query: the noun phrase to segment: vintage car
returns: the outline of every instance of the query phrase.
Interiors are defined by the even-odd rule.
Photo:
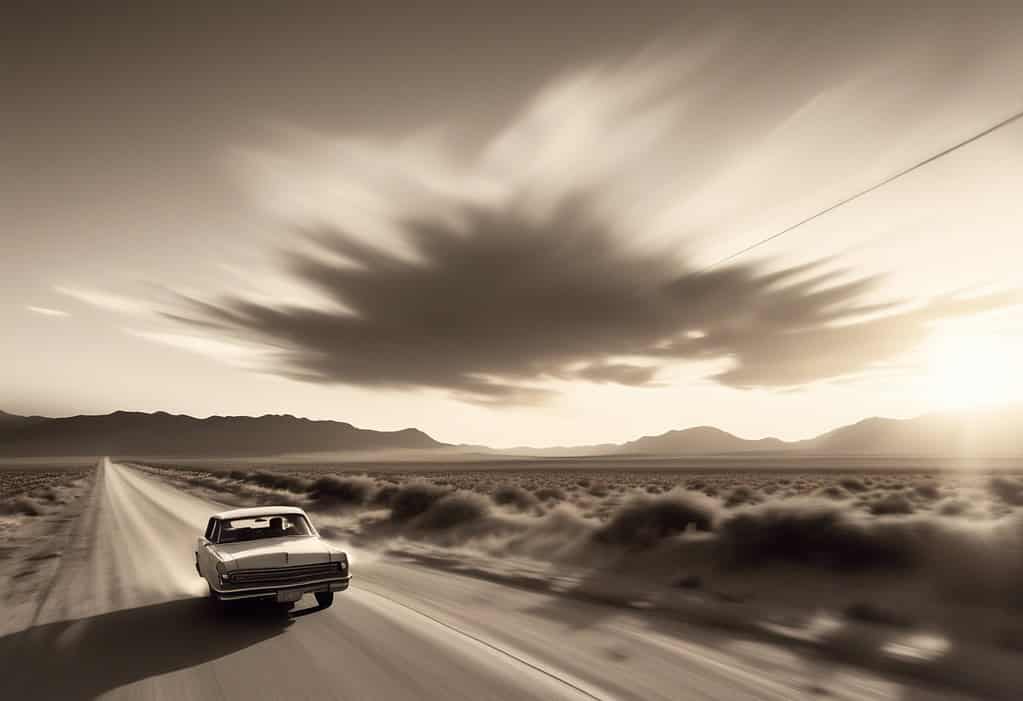
[[[293,507],[257,507],[232,510],[212,515],[203,535],[198,538],[195,550],[196,571],[208,582],[210,599],[220,608],[227,602],[245,599],[266,599],[292,606],[305,594],[313,593],[320,608],[331,606],[335,592],[347,590],[351,577],[346,553],[322,540],[302,509]]]

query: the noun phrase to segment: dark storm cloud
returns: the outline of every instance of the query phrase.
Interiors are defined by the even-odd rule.
[[[407,388],[441,388],[469,401],[499,404],[535,403],[550,392],[535,386],[546,380],[578,380],[638,385],[651,384],[658,368],[679,360],[730,359],[734,365],[715,379],[735,387],[792,386],[854,373],[915,348],[926,335],[928,325],[942,319],[996,308],[1019,301],[1014,295],[939,300],[919,310],[903,311],[868,300],[877,281],[871,278],[853,279],[827,262],[769,271],[757,264],[745,263],[701,273],[688,270],[672,256],[630,249],[622,240],[586,216],[584,207],[565,207],[541,221],[521,214],[513,207],[467,207],[459,219],[418,219],[402,225],[413,257],[391,253],[342,232],[318,232],[312,238],[332,255],[289,254],[288,271],[299,282],[314,287],[339,306],[333,310],[271,305],[231,296],[214,304],[193,300],[186,320],[278,346],[277,373],[312,382]]]

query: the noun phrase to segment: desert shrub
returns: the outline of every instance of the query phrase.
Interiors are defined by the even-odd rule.
[[[495,503],[504,506],[509,506],[522,511],[528,510],[534,508],[538,505],[538,498],[531,493],[520,487],[512,485],[505,485],[500,487],[493,493],[492,497]]]
[[[394,484],[384,484],[377,489],[370,500],[370,505],[377,507],[390,507],[395,494],[399,491],[399,487]]]
[[[849,492],[862,492],[867,490],[867,486],[860,479],[854,478],[845,478],[839,481],[839,486],[848,491]]]
[[[870,510],[873,515],[891,515],[895,514],[902,515],[910,514],[914,512],[914,507],[911,501],[903,494],[890,494],[870,504]]]
[[[837,485],[830,485],[820,489],[814,495],[834,500],[841,500],[848,499],[852,496],[845,489]]]
[[[399,523],[408,521],[424,513],[436,502],[451,492],[449,489],[426,482],[413,482],[400,487],[391,498],[391,520]]]
[[[350,506],[361,505],[369,501],[375,490],[375,482],[367,477],[339,477],[332,475],[327,475],[314,480],[309,489],[309,497],[320,506]]]
[[[879,568],[905,567],[915,562],[919,554],[912,529],[889,528],[866,522],[850,509],[834,502],[803,497],[744,508],[725,519],[719,528],[721,555],[725,564],[738,567],[759,566],[781,561],[813,566],[853,570]]]
[[[248,473],[244,481],[269,489],[283,490],[297,493],[304,493],[310,486],[310,480],[297,475],[260,470]]]
[[[1001,476],[995,476],[989,482],[988,487],[991,494],[1005,503],[1016,506],[1023,506],[1023,483],[1019,480]]]
[[[720,506],[719,502],[692,492],[673,492],[659,497],[637,497],[627,503],[614,513],[609,521],[595,532],[594,537],[598,542],[629,547],[649,547],[666,538],[683,532],[690,527],[709,532],[713,527]]]
[[[415,526],[424,530],[432,531],[449,529],[480,521],[487,517],[490,512],[490,507],[485,497],[472,492],[458,491],[441,497],[427,508],[415,521]]]
[[[296,494],[286,490],[276,490],[260,491],[256,489],[251,489],[245,496],[246,500],[261,505],[287,506],[304,507],[304,498]]]
[[[969,500],[958,498],[949,498],[938,503],[936,507],[938,513],[944,516],[961,516],[973,510],[974,506]]]
[[[14,515],[37,516],[43,514],[44,510],[38,502],[30,497],[21,495],[0,502],[0,514],[9,515]]]
[[[542,501],[562,501],[566,499],[566,495],[565,491],[557,487],[540,487],[534,493],[536,498]]]
[[[59,496],[55,489],[51,486],[35,488],[28,493],[31,498],[52,503],[59,501]]]
[[[931,519],[936,525],[929,542],[933,571],[930,576],[944,597],[961,601],[969,601],[990,606],[1023,608],[1023,591],[1019,585],[1023,580],[1023,513],[1004,518],[980,522],[955,519]]]
[[[846,607],[843,611],[845,618],[855,621],[901,628],[907,628],[912,626],[913,622],[909,617],[883,606],[867,602],[855,602]]]
[[[753,503],[759,501],[754,491],[750,488],[746,486],[738,486],[729,493],[725,500],[725,506],[730,508],[744,504]]]
[[[202,474],[196,474],[185,477],[184,480],[187,484],[198,487],[214,490],[223,490],[225,486],[223,481],[210,475]]]

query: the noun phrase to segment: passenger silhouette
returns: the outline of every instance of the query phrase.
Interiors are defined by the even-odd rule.
[[[269,529],[271,537],[275,536],[282,535],[284,530],[283,523],[283,519],[280,517],[272,517],[269,521]]]

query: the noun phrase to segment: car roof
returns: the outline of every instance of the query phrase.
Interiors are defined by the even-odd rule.
[[[301,508],[288,506],[265,506],[259,507],[242,508],[220,512],[213,515],[212,518],[223,520],[227,519],[250,518],[260,516],[269,516],[291,514],[298,514],[305,515],[305,513]]]

